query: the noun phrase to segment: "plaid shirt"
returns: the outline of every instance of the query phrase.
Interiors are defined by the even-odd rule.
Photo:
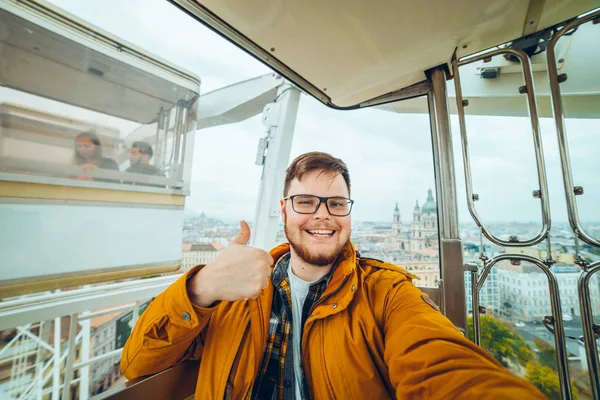
[[[272,283],[277,290],[274,293],[268,333],[267,343],[258,376],[252,391],[252,398],[265,400],[276,399],[295,399],[295,386],[294,359],[292,342],[293,329],[291,297],[289,278],[287,273],[291,255],[287,254],[277,262],[272,275]],[[331,276],[331,272],[310,286],[309,291],[303,306],[301,323],[303,327],[311,312],[313,307],[327,287]],[[308,399],[308,392],[304,370],[302,370],[302,400]]]

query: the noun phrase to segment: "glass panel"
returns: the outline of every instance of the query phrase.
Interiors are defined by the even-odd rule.
[[[156,66],[132,57],[125,60],[120,53],[109,47],[96,50],[77,42],[64,30],[60,34],[41,27],[35,23],[2,10],[0,16],[4,30],[0,40],[0,62],[3,73],[0,77],[0,172],[22,174],[82,181],[141,186],[145,188],[182,188],[185,134],[194,128],[198,84],[188,81],[182,86],[175,82],[184,80],[172,77]],[[40,182],[51,182],[46,178]]]
[[[264,134],[261,114],[242,122],[209,128],[198,131],[194,145],[195,158],[192,173],[191,196],[186,199],[186,207],[184,219],[182,257],[182,265],[184,272],[199,264],[205,264],[215,259],[229,242],[239,231],[239,221],[243,219],[251,226],[259,193],[259,184],[263,167],[255,165],[256,152],[259,140]],[[224,165],[224,154],[228,154]]]
[[[78,0],[50,0],[50,2],[76,16],[130,43],[197,74],[202,80],[202,89],[204,93],[261,75],[271,73],[271,69],[239,49],[239,48],[183,12],[171,2],[160,0],[106,0],[99,2],[82,2]]]

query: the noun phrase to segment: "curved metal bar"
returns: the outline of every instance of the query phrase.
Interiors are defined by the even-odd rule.
[[[585,232],[579,220],[579,215],[574,190],[575,190],[569,152],[565,121],[558,75],[556,64],[556,59],[555,48],[558,41],[564,34],[576,27],[600,17],[600,10],[595,12],[574,21],[566,25],[552,37],[546,49],[548,70],[553,111],[558,139],[565,193],[568,211],[570,225],[579,238],[588,244],[600,247],[600,241],[594,238]]]
[[[535,265],[543,271],[548,278],[552,312],[552,316],[554,320],[555,333],[554,337],[556,353],[558,372],[560,383],[562,399],[568,400],[572,399],[568,366],[568,355],[566,345],[566,340],[564,328],[558,282],[554,274],[543,261],[535,257],[521,254],[512,254],[502,254],[491,258],[486,264],[477,283],[477,289],[478,293],[482,289],[483,285],[491,270],[498,262],[508,260],[517,260],[529,262]]]
[[[513,247],[530,246],[537,244],[543,241],[550,230],[551,224],[548,190],[542,144],[532,70],[529,58],[523,51],[511,48],[506,48],[489,52],[484,54],[466,58],[460,61],[454,60],[453,65],[457,106],[461,136],[465,176],[468,208],[471,215],[476,222],[482,229],[483,233],[491,242],[501,246]],[[494,236],[477,213],[474,202],[470,161],[462,91],[458,67],[501,54],[510,54],[519,58],[521,62],[527,95],[529,113],[531,122],[536,160],[538,179],[540,187],[540,193],[542,217],[542,227],[540,231],[535,237],[526,240],[506,241]]]
[[[474,342],[476,345],[480,346],[480,323],[479,300],[479,292],[477,289],[477,283],[478,269],[477,265],[469,263],[465,265],[466,270],[470,273],[471,285],[472,309],[473,334]]]
[[[594,400],[600,399],[600,358],[598,354],[598,349],[594,330],[593,329],[593,310],[590,296],[589,283],[592,276],[600,271],[600,261],[592,264],[585,270],[581,274],[578,281],[578,290],[580,305],[580,309],[582,321],[583,335],[585,345],[589,376]]]

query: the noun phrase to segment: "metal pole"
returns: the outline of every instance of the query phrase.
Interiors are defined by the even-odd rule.
[[[466,300],[464,278],[462,244],[459,238],[457,203],[452,140],[450,128],[445,69],[438,67],[430,71],[430,78],[432,82],[432,90],[428,96],[431,129],[437,194],[438,222],[440,238],[440,273],[443,286],[441,300],[445,314],[454,324],[458,329],[466,330],[466,315],[465,304]]]
[[[476,264],[467,263],[465,267],[470,274],[471,286],[472,310],[473,334],[473,340],[475,344],[479,346],[481,345],[480,340],[481,336],[480,332],[480,324],[479,301],[479,293],[477,289],[478,273],[478,268]]]
[[[54,345],[53,368],[53,373],[52,396],[52,400],[59,400],[60,386],[60,375],[61,353],[61,317],[57,317],[54,321]]]
[[[600,358],[598,354],[598,347],[596,337],[593,328],[593,309],[590,296],[589,284],[592,276],[600,271],[600,262],[596,262],[581,273],[578,282],[578,291],[583,332],[589,374],[593,397],[594,400],[600,400]]]
[[[434,154],[436,161],[434,165],[440,169],[436,171],[436,178],[439,183],[438,202],[438,213],[440,221],[439,228],[441,236],[446,239],[459,239],[457,201],[456,191],[455,166],[453,154],[452,138],[450,125],[445,70],[439,67],[432,70],[431,74],[433,99],[435,119],[435,132],[432,128],[433,139],[434,153],[437,148],[437,154]],[[431,116],[432,110],[429,111]]]
[[[159,112],[156,132],[154,149],[155,147],[154,155],[155,163],[157,167],[160,167],[160,161],[162,157],[161,155],[161,151],[159,147],[161,130],[164,125],[165,121],[165,116],[164,111],[161,107],[161,109]]]
[[[80,354],[80,358],[79,362],[83,363],[90,359],[90,345],[91,327],[91,323],[90,319],[86,319],[79,322],[82,328],[82,332],[81,333],[82,337]],[[89,397],[89,377],[90,371],[89,366],[85,365],[79,372],[80,379],[79,386],[79,400],[87,400]]]
[[[119,349],[113,350],[109,352],[92,358],[87,360],[86,362],[82,361],[76,364],[74,364],[73,369],[76,370],[92,364],[98,362],[111,358],[118,355],[119,357],[122,353],[123,351],[123,347]]]
[[[38,348],[36,356],[34,381],[39,380],[41,384],[41,376],[43,369],[43,355],[44,355],[42,343],[46,344],[44,340],[44,333],[47,329],[48,324],[44,324],[44,321],[40,321],[38,336],[40,342],[38,344]],[[41,399],[42,386],[38,383],[35,387],[35,394],[36,398]]]
[[[78,324],[78,319],[77,314],[72,314],[70,324],[69,339],[68,354],[64,374],[64,383],[63,387],[62,400],[70,400],[70,392],[71,382],[73,378],[73,367],[75,355],[76,337],[76,328]]]
[[[139,318],[139,307],[141,302],[139,301],[135,301],[135,302],[132,314],[132,324],[131,329],[133,330]]]
[[[280,221],[280,207],[279,202],[283,195],[283,187],[286,169],[288,165],[300,97],[300,91],[292,85],[285,84],[279,87],[277,99],[274,103],[266,105],[263,114],[263,123],[269,128],[268,147],[264,163],[253,227],[251,245],[267,250],[274,246],[277,231]]]

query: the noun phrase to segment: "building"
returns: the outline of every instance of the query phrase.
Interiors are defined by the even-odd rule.
[[[420,278],[419,280],[415,280],[413,281],[416,286],[427,287],[437,287],[438,285],[440,273],[439,268],[439,261],[408,261],[396,263],[398,266],[414,274]]]
[[[501,313],[508,317],[526,321],[537,320],[551,314],[551,306],[548,280],[545,274],[537,267],[530,265],[503,265],[498,272],[498,278],[501,296]],[[558,281],[563,316],[580,316],[580,311],[578,297],[578,280],[580,273],[580,269],[571,265],[556,265],[551,268]],[[590,294],[594,315],[600,315],[600,291],[598,285],[591,284],[590,289]]]
[[[133,324],[133,310],[129,310],[121,313],[113,313],[91,319],[92,332],[91,341],[91,347],[93,358],[124,347],[126,341],[131,333]],[[121,358],[121,354],[116,354],[112,356],[96,362],[91,365],[91,394],[95,395],[103,392],[110,388],[122,375],[119,365]],[[142,303],[139,307],[139,315],[141,315],[149,305],[149,301]]]
[[[438,249],[437,208],[431,189],[429,189],[426,201],[421,208],[417,199],[413,212],[413,216],[411,224],[404,227],[401,220],[401,215],[397,203],[393,214],[392,233],[394,237],[399,243],[402,249],[412,252],[417,252],[424,249]]]
[[[500,311],[500,303],[501,299],[498,282],[498,268],[492,268],[479,294],[479,305],[486,307],[486,314],[494,314],[498,315]],[[467,314],[472,316],[472,285],[470,273],[468,271],[464,273],[465,284],[466,306]]]
[[[224,246],[217,242],[211,243],[182,244],[182,272],[186,272],[193,267],[200,264],[206,264],[217,258],[224,248]]]
[[[394,210],[392,226],[392,234],[396,236],[398,236],[402,234],[401,214],[398,207],[398,203],[397,202]]]
[[[117,325],[116,323],[118,314],[115,313],[91,319],[91,328],[93,329],[91,339],[92,356],[94,357],[108,353],[115,350],[115,342]],[[119,364],[121,358],[120,353],[106,359],[91,364],[91,380],[90,388],[92,396],[108,389],[119,376],[113,378],[112,374],[113,366]]]

